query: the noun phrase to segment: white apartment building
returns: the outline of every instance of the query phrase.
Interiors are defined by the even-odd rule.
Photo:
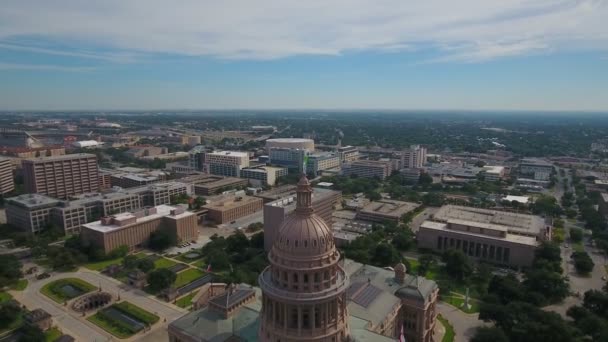
[[[411,145],[409,149],[404,149],[401,153],[401,168],[422,168],[422,167],[426,161],[427,151],[425,147],[418,145]]]
[[[236,177],[240,177],[241,171],[244,167],[249,167],[249,154],[245,152],[231,151],[217,151],[215,152],[205,153],[204,160],[205,172],[216,175]]]

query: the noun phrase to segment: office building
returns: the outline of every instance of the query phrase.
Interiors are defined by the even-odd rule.
[[[207,152],[205,146],[201,145],[197,146],[196,146],[189,151],[189,166],[193,169],[198,171],[202,171],[204,170],[205,158],[205,153]]]
[[[108,253],[121,246],[128,246],[130,251],[139,249],[146,246],[151,233],[161,230],[166,230],[172,233],[178,242],[192,241],[198,238],[197,216],[190,212],[186,212],[183,208],[164,205],[154,207],[144,208],[134,212],[118,214],[104,217],[100,220],[82,225],[81,232],[81,237],[83,245],[93,245]]]
[[[315,149],[314,140],[310,139],[296,138],[278,138],[274,139],[266,139],[266,147],[269,154],[270,150],[276,148],[287,149],[304,150],[312,153]]]
[[[102,172],[110,173],[110,182],[112,186],[117,186],[123,188],[137,187],[151,184],[166,181],[168,176],[166,172],[158,170],[150,170],[135,168],[121,168],[116,171],[112,170],[102,170]]]
[[[553,170],[553,165],[550,163],[541,159],[533,158],[525,158],[521,160],[519,166],[519,170],[521,178],[527,179],[531,179],[537,181],[549,181]]]
[[[413,183],[417,183],[418,182],[423,171],[422,169],[414,168],[407,168],[399,170],[401,177],[406,180]]]
[[[359,151],[357,147],[353,146],[345,146],[343,147],[339,147],[337,153],[339,157],[341,163],[345,163],[355,161],[359,159]]]
[[[13,172],[14,166],[13,162],[7,158],[0,158],[0,196],[2,196],[13,191],[15,189],[14,180],[14,176]]]
[[[499,181],[504,177],[505,173],[505,167],[503,166],[484,166],[483,168],[482,175],[484,176],[484,180],[490,182],[494,182]]]
[[[269,153],[269,161],[271,165],[283,167],[288,168],[289,172],[295,172],[300,173],[304,172],[303,167],[305,158],[309,153],[309,151],[301,149],[283,148],[270,148]]]
[[[401,150],[401,168],[422,168],[426,161],[427,149],[419,145],[412,145],[407,149]]]
[[[391,161],[358,160],[350,163],[343,164],[342,169],[343,175],[349,176],[353,175],[358,177],[367,178],[377,178],[383,180],[391,174],[393,167]]]
[[[535,251],[540,242],[551,239],[551,228],[542,217],[508,212],[450,205],[446,205],[421,225],[417,234],[418,247],[431,249],[435,251],[442,252],[450,248],[461,249],[471,258],[497,264],[520,267],[526,267],[532,264]]]
[[[202,207],[208,210],[207,217],[218,224],[229,223],[235,220],[252,214],[263,209],[263,202],[260,198],[237,194],[228,194],[206,199],[208,200],[207,204]]]
[[[382,200],[370,202],[357,212],[357,219],[366,221],[382,223],[388,221],[398,223],[403,215],[413,211],[417,208],[421,206],[421,204],[387,199],[382,199]]]
[[[65,234],[75,234],[79,232],[80,228],[83,224],[97,220],[104,216],[126,212],[135,210],[141,207],[139,195],[125,192],[111,192],[105,194],[97,193],[87,194],[83,194],[70,200],[61,201],[58,205],[51,210],[51,221],[55,224],[62,228]]]
[[[140,145],[136,146],[131,146],[125,153],[134,158],[152,157],[168,153],[168,149],[165,147],[160,147],[149,145]]]
[[[204,174],[193,175],[178,179],[178,182],[192,185],[194,194],[198,196],[208,196],[218,194],[225,191],[240,188],[247,186],[248,182],[247,180],[242,178],[226,177]]]
[[[191,196],[194,194],[192,185],[187,184],[176,181],[157,183],[128,189],[123,190],[131,194],[137,194],[140,198],[140,207],[151,206],[156,206],[166,204],[170,204],[175,196],[183,195],[187,196]]]
[[[7,199],[5,206],[7,223],[17,229],[30,233],[37,233],[47,228],[52,224],[51,217],[51,210],[59,204],[60,200],[43,195],[35,194],[25,194]]]
[[[194,146],[202,144],[201,143],[201,136],[194,135],[194,136],[189,135],[185,135],[181,137],[181,141],[182,145]]]
[[[234,177],[239,178],[242,169],[249,166],[249,154],[245,152],[231,151],[218,151],[214,152],[205,153],[204,160],[204,171],[210,174],[224,176]]]
[[[67,198],[73,195],[89,192],[96,192],[99,188],[97,157],[93,154],[71,154],[61,156],[32,158],[23,160],[22,164],[24,177],[25,190],[29,193],[36,193],[58,198]]]
[[[338,155],[334,153],[324,152],[314,153],[309,154],[306,165],[307,169],[307,174],[311,174],[315,176],[319,175],[322,171],[330,169],[338,168],[340,165],[340,159]]]
[[[265,166],[260,167],[255,167],[242,169],[241,173],[241,177],[247,179],[251,185],[258,186],[262,186],[266,185],[270,186],[274,186],[279,178],[288,174],[288,168]]]
[[[290,191],[278,193],[277,196],[272,197],[274,200],[264,205],[264,228],[265,248],[268,252],[272,246],[281,226],[285,220],[296,208],[296,187],[289,187]],[[317,216],[321,217],[330,227],[333,223],[333,219],[332,215],[336,207],[340,205],[342,201],[342,196],[341,192],[328,189],[315,187],[312,194],[312,206]]]

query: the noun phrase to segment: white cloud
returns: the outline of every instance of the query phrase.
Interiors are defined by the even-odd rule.
[[[353,51],[390,51],[432,46],[443,51],[442,56],[435,60],[474,62],[543,51],[588,49],[608,51],[608,3],[603,0],[427,0],[423,1],[405,0],[256,0],[186,0],[180,1],[142,0],[107,0],[94,2],[74,0],[4,0],[0,9],[0,40],[11,41],[48,39],[76,48],[75,53],[90,59],[91,51],[77,51],[78,47],[115,49],[125,54],[158,53],[238,59],[272,59],[300,55],[337,55]],[[97,58],[114,61],[126,55],[100,54]],[[55,49],[39,53],[53,53]]]

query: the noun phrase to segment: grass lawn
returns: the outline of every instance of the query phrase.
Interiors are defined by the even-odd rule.
[[[576,242],[578,243],[573,243],[572,246],[573,250],[579,252],[583,252],[584,250],[583,243],[581,242]]]
[[[100,271],[111,265],[120,265],[122,262],[123,258],[121,256],[120,258],[116,258],[97,262],[88,263],[83,266],[86,268],[96,271]],[[138,258],[141,258],[146,257],[146,253],[141,252],[134,255]]]
[[[53,342],[62,336],[62,332],[57,328],[55,326],[44,333],[46,342]]]
[[[192,252],[185,252],[176,257],[175,259],[179,260],[186,263],[192,263],[203,258],[203,255],[199,252],[195,252],[199,254],[199,256],[195,258],[188,258],[184,256]]]
[[[122,327],[117,325],[113,322],[105,317],[104,315],[99,312],[87,318],[87,320],[93,323],[109,333],[117,337],[122,339],[127,338],[133,335],[134,333]]]
[[[469,302],[470,308],[466,308],[463,306],[464,302],[464,298],[459,297],[455,296],[446,296],[441,298],[441,300],[456,307],[463,312],[471,314],[472,313],[478,313],[479,311],[480,302],[478,300],[469,298]]]
[[[27,286],[28,284],[28,280],[26,279],[20,279],[19,281],[11,286],[9,287],[13,290],[19,291],[23,291]]]
[[[192,264],[192,266],[197,267],[202,269],[206,269],[208,264],[208,263],[203,260],[198,260]]]
[[[177,288],[179,288],[187,284],[200,277],[204,274],[204,272],[198,269],[192,268],[185,270],[177,274],[177,277],[173,285]]]
[[[98,288],[85,281],[77,278],[62,278],[49,283],[43,286],[40,291],[41,293],[59,303],[63,303],[64,301],[69,300],[76,297],[71,297],[63,292],[60,288],[65,285],[70,285],[80,290],[81,291],[80,295],[90,292]]]
[[[4,292],[0,292],[0,303],[11,300],[14,297],[8,293]]]
[[[113,306],[126,314],[135,318],[140,321],[144,322],[150,325],[156,323],[159,319],[159,317],[135,305],[125,301],[113,305]]]
[[[155,261],[154,260],[155,269],[168,268],[177,264],[175,261],[169,259],[162,257],[164,258],[160,258]]]
[[[192,300],[194,296],[195,296],[197,292],[195,291],[181,298],[176,301],[176,305],[182,308],[189,308],[192,304]]]
[[[454,340],[455,334],[453,326],[445,319],[440,315],[437,316],[438,319],[444,327],[445,329],[445,334],[442,340],[442,342],[453,342]]]

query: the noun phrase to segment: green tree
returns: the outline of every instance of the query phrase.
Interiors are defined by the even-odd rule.
[[[226,240],[226,251],[228,254],[240,252],[244,251],[249,245],[249,241],[244,233],[238,230],[237,232],[229,236]]]
[[[402,229],[394,236],[392,240],[392,244],[400,251],[406,251],[413,247],[415,243],[414,238],[414,234],[408,229]]]
[[[572,253],[571,259],[572,257],[576,269],[579,274],[586,274],[590,273],[593,269],[595,265],[593,261],[587,253],[583,251],[576,251]]]
[[[429,185],[433,183],[433,179],[431,175],[425,172],[424,172],[420,174],[418,182],[422,185]]]
[[[123,258],[122,264],[125,269],[132,269],[136,267],[138,262],[138,258],[134,255],[128,255]]]
[[[137,268],[143,272],[146,273],[154,269],[155,267],[155,265],[151,258],[143,258],[137,261]]]
[[[38,342],[46,340],[44,332],[37,326],[35,325],[24,324],[19,330],[19,336],[17,342]]]
[[[583,238],[583,233],[582,229],[577,228],[573,228],[571,229],[570,230],[570,240],[573,242],[578,243],[576,242],[581,242]]]
[[[252,248],[263,249],[264,247],[264,232],[262,231],[251,236],[250,243]]]
[[[497,327],[479,327],[476,331],[474,336],[469,340],[472,342],[509,342],[508,338],[502,329]]]
[[[375,247],[372,258],[372,261],[375,265],[383,267],[388,266],[394,266],[399,262],[401,258],[399,252],[391,245],[387,243],[380,243]]]
[[[168,288],[175,282],[176,278],[176,274],[168,269],[158,269],[154,270],[147,275],[147,281],[152,291],[157,292]]]
[[[13,283],[23,276],[21,271],[22,265],[20,261],[15,256],[11,255],[0,255],[0,264],[3,267],[0,267],[0,288],[7,286]]]
[[[210,264],[213,270],[223,270],[227,269],[230,265],[230,260],[228,254],[223,250],[214,250],[207,256],[207,260],[208,264]]]
[[[12,300],[6,302],[0,303],[0,330],[9,327],[19,316],[21,309],[17,302]]]
[[[462,250],[456,249],[448,249],[443,256],[443,261],[445,262],[446,272],[452,277],[461,281],[465,279],[473,273],[473,267],[471,262],[467,255],[462,252]]]
[[[423,254],[418,258],[419,264],[417,274],[420,276],[425,276],[426,274],[430,269],[436,262],[435,257],[431,254]]]

